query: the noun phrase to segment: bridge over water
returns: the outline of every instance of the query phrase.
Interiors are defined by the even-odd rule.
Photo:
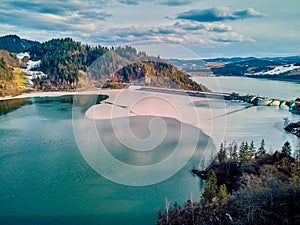
[[[291,112],[293,113],[300,114],[300,101],[292,100],[273,99],[265,97],[261,97],[249,94],[245,95],[241,95],[237,93],[228,93],[210,92],[192,91],[188,90],[174,89],[169,89],[153,87],[148,87],[142,86],[144,87],[139,87],[138,90],[150,91],[154,92],[170,94],[186,95],[194,97],[210,98],[214,99],[229,100],[227,101],[234,100],[241,101],[258,106],[269,106],[288,107]]]

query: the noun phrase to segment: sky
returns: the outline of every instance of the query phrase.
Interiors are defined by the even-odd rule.
[[[263,57],[300,55],[300,0],[164,0],[54,0],[50,1],[42,0],[0,0],[0,36],[11,34],[16,34],[23,38],[32,40],[45,41],[55,38],[71,37],[75,40],[92,45],[112,46],[125,45],[131,45],[150,54],[168,58],[204,58],[227,57],[246,57],[250,56]]]

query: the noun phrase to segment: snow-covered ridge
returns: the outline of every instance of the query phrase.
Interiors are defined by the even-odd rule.
[[[298,69],[300,68],[300,66],[296,66],[293,64],[287,64],[289,65],[277,66],[271,70],[267,71],[263,71],[255,73],[254,75],[276,75],[288,72],[293,70]]]
[[[25,73],[29,75],[27,79],[27,80],[31,87],[33,84],[32,80],[38,78],[47,77],[47,74],[43,73],[45,72],[34,70],[36,71],[32,71],[32,69],[37,68],[40,66],[41,62],[40,60],[36,61],[30,60],[26,63],[26,68],[22,68],[21,70]],[[21,60],[25,57],[31,58],[28,52],[21,53],[17,54],[17,57]]]

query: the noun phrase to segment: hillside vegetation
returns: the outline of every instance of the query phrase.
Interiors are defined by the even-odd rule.
[[[138,79],[143,80],[145,85],[155,85],[161,87],[171,87],[171,83],[180,88],[191,90],[208,91],[208,89],[202,85],[200,85],[193,81],[185,74],[174,67],[165,63],[159,58],[147,56],[145,52],[139,52],[134,48],[129,46],[121,47],[113,47],[110,49],[100,46],[92,47],[88,45],[84,45],[70,38],[54,39],[34,46],[30,49],[30,55],[33,60],[41,60],[41,64],[39,69],[49,76],[45,79],[38,79],[34,81],[36,88],[44,90],[64,90],[69,89],[94,87],[111,88],[122,88]],[[151,76],[151,82],[148,81]],[[160,82],[163,80],[167,82]]]
[[[271,154],[265,153],[265,144],[263,140],[257,149],[253,143],[242,143],[239,148],[235,142],[227,146],[222,143],[216,158],[205,171],[193,170],[197,175],[206,180],[200,201],[196,201],[191,197],[184,206],[179,206],[176,203],[173,208],[161,212],[157,224],[160,225],[165,224],[180,225],[184,224],[188,225],[199,224],[214,225],[219,224],[242,225],[246,224],[250,225],[254,224],[258,225],[269,224],[277,225],[288,224],[300,224],[300,164],[299,151],[292,157],[292,149],[288,141],[283,145],[281,150]]]
[[[92,46],[76,41],[71,38],[53,39],[42,43],[34,42],[22,39],[15,35],[10,35],[0,38],[0,43],[5,44],[6,48],[14,51],[29,50],[30,56],[30,60],[39,61],[38,66],[30,70],[41,71],[48,76],[38,76],[33,79],[33,85],[36,90],[50,91],[65,90],[81,90],[92,89],[96,87],[107,88],[122,88],[132,84],[158,86],[156,87],[179,88],[188,90],[209,91],[204,85],[200,85],[193,81],[184,73],[172,65],[163,60],[158,57],[148,56],[145,52],[139,51],[130,46],[109,48],[100,46]],[[21,61],[14,55],[5,50],[0,50],[1,56],[3,60],[1,63],[2,72],[1,81],[1,95],[14,95],[20,91],[18,86],[24,86],[26,83],[19,68],[25,67],[25,63],[29,61],[28,57]],[[23,46],[22,50],[19,45]]]
[[[7,36],[0,37],[0,49],[6,50],[10,52],[17,53],[25,51],[28,51],[32,46],[40,44],[38,43],[40,42],[23,39],[16,35],[5,35]]]
[[[70,38],[66,38],[64,39],[53,39],[49,41],[45,42],[40,45],[33,46],[30,50],[30,55],[32,60],[41,60],[41,64],[39,69],[48,75],[48,79],[35,81],[36,86],[40,89],[50,90],[53,89],[66,89],[75,88],[77,85],[81,74],[85,72],[90,64],[108,50],[99,46],[95,47],[91,47],[88,45],[83,45],[79,42],[77,42]]]
[[[211,91],[203,85],[197,83],[191,80],[186,74],[179,70],[174,66],[170,64],[164,62],[152,61],[146,61],[144,62],[140,62],[131,64],[122,68],[122,69],[118,71],[113,74],[113,80],[124,83],[128,83],[135,82],[137,83],[141,82],[149,86],[161,87],[172,88],[178,88],[186,90],[207,91]]]
[[[23,77],[23,75],[20,68],[13,66],[19,66],[20,64],[19,60],[17,58],[6,51],[2,50],[0,50],[0,95],[1,97],[8,96],[12,96],[20,94],[22,90],[21,90],[19,86],[25,86],[27,82],[26,81]]]
[[[6,50],[1,50],[0,48],[0,58],[4,58],[3,59],[7,64],[8,66],[13,67],[20,67],[22,64],[18,58],[17,58],[15,54],[11,53]]]

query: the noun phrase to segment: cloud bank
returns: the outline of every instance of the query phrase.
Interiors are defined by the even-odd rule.
[[[231,13],[229,8],[225,7],[214,7],[216,8],[202,9],[195,10],[197,9],[195,9],[178,14],[176,17],[178,19],[188,20],[202,22],[217,22],[229,20],[238,20],[250,18],[261,17],[266,15],[264,14],[259,12],[252,8],[237,10],[232,12]]]
[[[272,9],[266,8],[266,1],[256,4],[255,8],[251,8],[251,3],[245,1],[235,0],[228,2],[221,1],[224,7],[219,7],[215,1],[200,0],[50,0],[0,0],[0,35],[15,34],[28,39],[43,41],[55,38],[71,37],[76,40],[93,45],[100,44],[106,46],[128,44],[139,42],[162,42],[168,44],[177,44],[201,51],[205,48],[210,53],[213,48],[219,51],[225,46],[229,46],[226,50],[231,50],[238,53],[242,48],[249,51],[269,51],[276,49],[280,52],[299,52],[298,44],[300,35],[297,22],[299,18],[297,3],[292,0],[285,0],[289,3],[283,3],[278,0],[265,0],[272,2]],[[234,8],[236,2],[238,7]]]

